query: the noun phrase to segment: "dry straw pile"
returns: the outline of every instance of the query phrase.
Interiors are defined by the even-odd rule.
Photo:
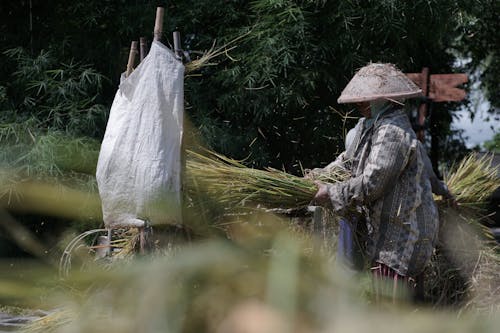
[[[457,209],[448,207],[443,200],[437,199],[440,210],[441,225],[438,244],[429,268],[426,273],[426,294],[436,306],[454,306],[458,308],[465,308],[483,313],[490,314],[498,313],[500,309],[500,251],[497,244],[493,239],[488,225],[485,208],[491,195],[500,185],[497,169],[491,165],[491,157],[485,156],[479,159],[474,153],[465,158],[445,176],[445,181],[451,192],[455,195],[458,205]]]

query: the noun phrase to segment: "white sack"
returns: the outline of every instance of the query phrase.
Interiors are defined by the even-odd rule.
[[[181,155],[180,151],[183,127],[183,92],[184,66],[167,47],[158,42],[153,42],[149,54],[129,77],[123,78],[114,100],[100,152],[97,168],[97,181],[103,209],[103,217],[106,227],[142,226],[148,220],[151,224],[180,222],[181,200]]]

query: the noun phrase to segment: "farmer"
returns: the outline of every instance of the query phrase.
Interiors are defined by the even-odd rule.
[[[345,216],[339,220],[338,240],[337,240],[336,263],[340,264],[340,267],[344,269],[347,268],[347,272],[363,270],[363,254],[360,242],[356,234],[359,218],[354,216],[346,217]],[[342,155],[324,168],[316,168],[312,170],[306,169],[305,178],[314,179],[321,177],[322,174],[328,174],[336,170],[343,172],[347,171],[342,159],[343,155]],[[356,128],[351,128],[348,132],[345,138],[345,150],[348,150],[351,145],[356,134]],[[359,222],[361,227],[363,223]]]
[[[380,283],[381,280],[389,281],[393,286],[388,289],[394,299],[399,292],[397,286],[402,284],[414,288],[414,279],[422,273],[430,258],[437,238],[438,228],[438,210],[432,196],[432,185],[436,187],[435,191],[447,195],[447,191],[434,182],[432,168],[429,172],[428,159],[418,140],[400,101],[404,99],[420,95],[422,91],[400,71],[390,64],[374,63],[360,69],[345,88],[338,100],[339,103],[355,103],[363,116],[355,127],[355,136],[351,145],[332,163],[326,168],[342,166],[352,173],[348,180],[334,184],[316,182],[319,188],[313,200],[320,204],[330,206],[338,215],[347,216],[358,213],[365,218],[367,227],[366,252],[375,279],[375,293],[378,298],[382,286],[387,286],[386,282]]]

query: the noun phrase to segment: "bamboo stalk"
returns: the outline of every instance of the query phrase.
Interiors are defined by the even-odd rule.
[[[148,52],[148,50],[147,39],[144,37],[140,37],[140,61],[142,62],[143,60],[146,56]]]
[[[182,59],[182,53],[180,36],[180,32],[178,31],[174,31],[173,34],[174,52],[176,56],[180,59]]]
[[[161,41],[161,39],[163,31],[164,8],[162,7],[157,7],[155,23],[154,30],[154,40],[157,41]]]
[[[138,42],[136,41],[132,41],[130,49],[128,61],[127,65],[126,76],[127,77],[131,74],[134,68],[133,68],[135,61],[136,54],[138,53],[137,46],[138,46]]]

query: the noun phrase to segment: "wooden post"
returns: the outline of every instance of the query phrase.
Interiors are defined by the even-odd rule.
[[[145,241],[146,243],[145,236],[144,227],[140,227],[142,228],[139,228],[139,238],[140,250],[140,254],[143,255],[145,254]]]
[[[425,123],[425,119],[427,114],[427,101],[426,101],[420,105],[418,112],[418,124],[421,126],[417,134],[418,139],[422,142],[423,142],[425,137],[425,133],[423,127]],[[421,80],[421,88],[424,96],[427,97],[429,91],[428,87],[429,77],[429,68],[425,66],[422,70],[420,78]]]
[[[102,236],[102,235],[98,237],[96,246],[95,247],[95,259],[101,259],[110,256],[110,239],[106,236]]]
[[[132,41],[127,65],[126,76],[127,77],[131,74],[134,68],[133,68],[135,61],[135,57],[138,52],[137,48],[138,46],[138,42],[136,41]]]
[[[180,32],[178,31],[174,31],[173,34],[174,52],[176,56],[180,59],[182,59],[182,53],[180,36]]]
[[[148,48],[147,43],[147,39],[144,37],[140,37],[140,61],[142,62],[143,60],[146,56],[148,51],[147,48]]]
[[[112,240],[113,232],[111,228],[109,229],[108,230],[107,240],[109,245],[108,249],[108,253],[106,254],[111,255],[112,255],[112,249],[113,251],[111,244],[112,244]]]
[[[430,157],[432,166],[434,171],[438,178],[441,178],[441,174],[440,174],[438,166],[439,158],[439,129],[435,126],[437,122],[438,116],[437,118],[437,113],[435,109],[438,105],[433,103],[430,105],[429,116],[429,131],[431,138]],[[432,75],[431,78],[432,80]]]
[[[159,41],[161,41],[163,30],[164,7],[157,7],[155,23],[154,30],[154,40]]]

